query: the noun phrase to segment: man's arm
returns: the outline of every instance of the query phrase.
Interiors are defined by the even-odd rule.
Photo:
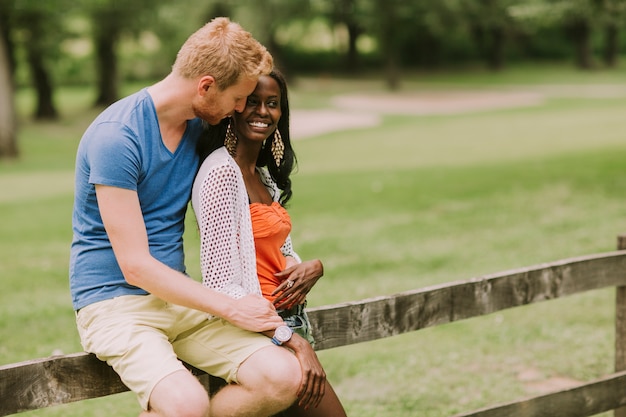
[[[238,300],[205,287],[181,273],[172,269],[156,259],[150,254],[147,234],[136,191],[108,186],[96,185],[96,193],[101,216],[115,255],[126,281],[130,284],[141,288],[165,301],[206,312],[221,317],[239,327],[256,332],[271,330],[284,323],[276,313],[270,302],[259,296],[247,296]]]

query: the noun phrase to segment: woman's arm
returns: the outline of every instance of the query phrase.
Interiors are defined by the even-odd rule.
[[[320,278],[323,276],[324,270],[322,262],[318,259],[315,259],[302,262],[291,266],[275,274],[282,282],[271,295],[279,294],[274,301],[274,305],[279,309],[290,308],[296,305],[303,303],[307,295]]]

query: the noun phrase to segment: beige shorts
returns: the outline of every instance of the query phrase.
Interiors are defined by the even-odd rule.
[[[92,304],[80,310],[76,317],[79,334],[84,349],[111,365],[128,388],[136,393],[143,408],[147,409],[151,392],[158,382],[173,372],[186,369],[180,359],[212,375],[220,377],[229,382],[237,382],[237,372],[240,364],[252,354],[262,348],[273,345],[270,339],[260,334],[243,330],[219,318],[207,319],[207,313],[167,303],[151,295],[142,296],[128,295]]]

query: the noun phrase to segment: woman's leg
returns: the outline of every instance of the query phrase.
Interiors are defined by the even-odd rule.
[[[305,410],[297,405],[297,403],[292,406],[281,414],[278,416],[289,417],[346,417],[346,413],[339,399],[334,390],[328,381],[326,381],[325,393],[320,403],[317,407],[312,407],[307,410]]]

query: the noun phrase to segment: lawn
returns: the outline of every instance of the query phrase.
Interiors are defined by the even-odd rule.
[[[294,224],[293,240],[302,258],[322,258],[326,273],[309,297],[310,306],[362,299],[580,255],[614,250],[618,233],[626,232],[626,206],[623,200],[626,183],[626,96],[555,95],[535,107],[438,116],[384,115],[380,126],[331,133],[295,142],[300,168],[294,176],[294,197],[289,206]],[[613,290],[607,289],[525,307],[377,341],[318,352],[350,416],[380,417],[445,416],[558,388],[564,384],[593,379],[613,370]],[[88,107],[89,95],[80,90],[65,90],[58,96],[64,118],[58,123],[33,123],[24,115],[33,99],[25,92],[20,94],[22,158],[16,162],[0,162],[0,271],[0,364],[81,350],[73,320],[67,282],[68,253],[71,236],[72,173],[74,152],[81,134],[96,112]],[[580,73],[572,70],[521,68],[492,77],[479,72],[468,74],[415,74],[403,86],[405,92],[477,89],[520,89],[574,85],[581,89],[599,84],[622,88],[626,75],[615,72]],[[306,79],[292,85],[292,105],[297,109],[329,107],[335,94],[381,92],[381,82],[369,80]],[[135,416],[140,410],[131,394],[121,395],[23,414],[37,416]],[[198,238],[190,215],[186,235],[187,264],[193,277],[199,277]]]

